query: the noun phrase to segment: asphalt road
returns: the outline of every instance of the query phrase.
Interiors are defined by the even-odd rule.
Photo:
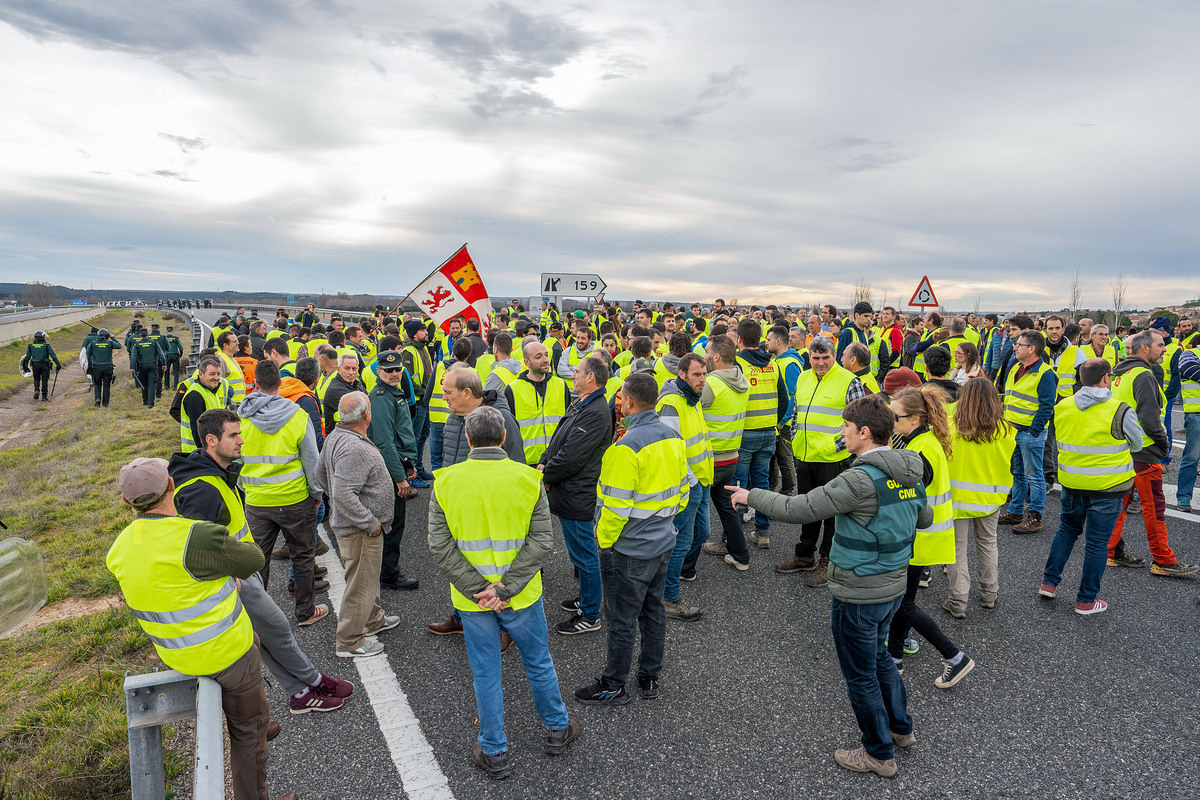
[[[831,751],[859,743],[829,634],[829,592],[805,588],[802,575],[778,575],[771,566],[788,555],[800,528],[776,522],[770,551],[752,551],[751,570],[738,574],[717,558],[703,554],[697,582],[684,585],[684,599],[705,609],[702,621],[669,621],[661,699],[612,708],[581,707],[571,694],[603,669],[604,633],[565,637],[551,633],[551,647],[566,704],[582,720],[582,736],[563,757],[543,755],[541,729],[515,647],[503,658],[507,729],[515,774],[504,782],[491,781],[468,760],[477,727],[471,676],[460,636],[431,636],[424,626],[449,614],[449,592],[426,551],[427,489],[408,508],[402,566],[422,583],[418,592],[383,592],[385,609],[404,618],[400,627],[382,635],[389,663],[456,798],[725,798],[729,797],[1200,798],[1196,757],[1199,580],[1155,577],[1146,569],[1108,569],[1099,595],[1111,604],[1108,613],[1085,618],[1072,613],[1082,554],[1082,541],[1067,567],[1060,599],[1046,602],[1035,594],[1058,516],[1057,492],[1050,494],[1042,533],[1018,537],[1003,527],[1000,534],[1001,591],[996,609],[984,611],[973,592],[965,621],[955,621],[941,610],[946,578],[938,574],[919,602],[977,665],[956,689],[934,688],[942,660],[929,644],[906,660],[905,680],[919,744],[898,756],[900,774],[892,780],[845,772],[834,764]],[[267,688],[282,734],[272,744],[271,793],[295,789],[303,799],[406,797],[381,729],[397,722],[385,714],[379,720],[362,690],[338,713],[290,716],[278,686]],[[296,632],[320,670],[359,683],[353,662],[333,656],[334,619]],[[558,545],[544,571],[546,611],[551,624],[566,616],[557,603],[576,593],[558,525]],[[1173,545],[1182,561],[1200,561],[1200,518],[1167,520]],[[1149,556],[1140,516],[1127,526],[1130,552]],[[271,590],[287,611],[286,565],[275,562]]]

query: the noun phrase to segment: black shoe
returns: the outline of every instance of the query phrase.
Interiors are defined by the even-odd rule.
[[[571,742],[578,738],[580,731],[580,723],[575,716],[569,715],[568,727],[560,730],[548,730],[545,750],[547,754],[555,755],[561,754]]]
[[[581,609],[580,602],[580,596],[575,597],[570,599],[564,600],[560,603],[560,608],[565,611],[577,613],[580,613]]]
[[[919,578],[919,588],[927,588],[931,585],[932,577],[932,572],[930,567],[927,566],[923,568]]]
[[[697,577],[697,572],[692,572],[690,573],[681,573],[680,580],[684,581],[689,582],[695,581]]]
[[[507,758],[507,751],[491,756],[484,754],[479,743],[475,742],[472,747],[471,758],[474,763],[483,769],[494,779],[503,779],[509,777],[512,771]]]
[[[573,635],[591,632],[596,632],[602,630],[602,625],[599,619],[593,620],[588,618],[581,611],[574,616],[554,626],[557,633],[565,635]]]
[[[94,402],[94,406],[97,407],[101,407],[101,401],[97,400]]]
[[[314,578],[324,578],[328,573],[328,568],[321,566],[315,566],[314,571]]]
[[[327,580],[314,579],[314,583],[313,587],[314,593],[318,593],[328,590],[330,584]],[[287,594],[294,596],[294,581],[289,581],[287,588]]]
[[[657,678],[639,678],[638,682],[640,689],[641,697],[646,700],[657,699],[659,695],[659,682]]]
[[[400,575],[397,579],[386,581],[380,580],[380,587],[392,590],[415,590],[419,588],[419,583],[418,579],[410,578]]]
[[[595,683],[575,690],[575,699],[582,704],[589,705],[625,705],[630,699],[623,686],[615,690],[606,689],[601,679],[597,679]]]

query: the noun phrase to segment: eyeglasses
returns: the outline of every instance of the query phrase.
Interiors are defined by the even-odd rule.
[[[394,373],[403,371],[404,367],[381,367],[378,371],[385,373]]]
[[[910,414],[900,415],[896,414],[898,415],[895,415],[896,421],[898,421],[902,419],[911,417],[916,415]]]

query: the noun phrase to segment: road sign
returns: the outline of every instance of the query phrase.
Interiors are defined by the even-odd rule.
[[[293,304],[295,302],[294,295],[288,295],[287,298],[286,302],[289,304]]]
[[[607,284],[596,274],[541,273],[541,294],[545,296],[572,297],[594,297],[604,292]]]
[[[908,304],[909,306],[928,307],[937,307],[940,305],[935,295],[930,282],[927,276],[923,276],[912,296]]]

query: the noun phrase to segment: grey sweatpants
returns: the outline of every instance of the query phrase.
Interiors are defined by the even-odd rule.
[[[258,573],[243,580],[240,595],[242,603],[260,640],[261,659],[289,695],[295,694],[320,681],[321,674],[295,640],[288,618],[266,591]]]

